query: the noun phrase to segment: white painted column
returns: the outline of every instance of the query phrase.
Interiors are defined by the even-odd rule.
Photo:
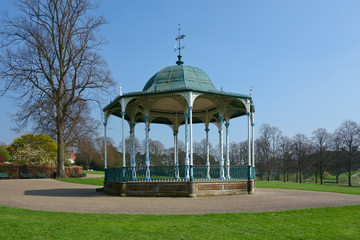
[[[145,163],[146,171],[146,175],[144,180],[147,181],[151,181],[150,174],[150,166],[149,149],[149,131],[150,131],[149,127],[150,123],[149,122],[150,118],[149,116],[145,116],[144,118],[145,122],[145,128],[146,134],[145,138],[146,146],[146,156]]]
[[[209,145],[208,134],[210,129],[209,128],[205,128],[206,134],[206,162],[207,170],[206,179],[210,179],[210,149]]]
[[[230,150],[229,145],[230,147],[229,138],[229,127],[230,123],[228,122],[225,123],[226,131],[226,158],[225,162],[226,168],[226,177],[224,178],[228,179],[232,178],[230,176]]]
[[[190,180],[189,165],[189,150],[188,133],[188,119],[189,115],[188,113],[184,113],[185,123],[185,180]]]
[[[255,160],[254,145],[255,138],[254,133],[254,125],[255,127],[254,118],[254,113],[252,113],[252,120],[251,118],[252,122],[251,124],[252,128],[252,167],[255,167]]]
[[[224,166],[223,149],[223,127],[224,117],[220,116],[221,117],[218,117],[220,125],[219,126],[219,135],[220,159],[220,175],[219,179],[222,180],[224,180],[225,179],[224,174]]]
[[[248,174],[248,180],[251,180],[251,145],[250,130],[251,132],[250,125],[251,125],[250,122],[250,113],[247,113],[248,119],[248,165],[249,169]]]
[[[131,180],[134,181],[136,181],[137,180],[136,175],[136,169],[135,148],[135,124],[134,122],[130,124],[131,130],[130,128],[131,138],[132,145],[131,150],[131,160],[132,176]]]
[[[126,182],[126,159],[125,142],[125,125],[124,127],[125,119],[125,112],[121,112],[122,118],[122,143],[123,151],[122,149],[123,155],[123,181]]]
[[[189,107],[190,113],[190,181],[193,181],[194,180],[193,175],[193,149],[192,132],[193,132],[192,129],[192,111],[193,107],[191,106]]]
[[[107,126],[107,122],[105,122],[103,123],[104,127],[104,169],[107,169],[107,135],[106,130]]]
[[[174,130],[174,159],[175,171],[174,176],[175,180],[179,180],[180,179],[179,174],[179,170],[178,153],[178,130]]]

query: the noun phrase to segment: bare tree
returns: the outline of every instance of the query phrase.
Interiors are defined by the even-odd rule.
[[[244,165],[248,164],[248,143],[245,139],[245,141],[243,141],[239,143],[240,151],[240,163],[238,163]]]
[[[165,147],[160,141],[156,140],[149,139],[149,153],[152,167],[153,166],[163,165],[162,156],[165,149]],[[143,145],[145,145],[145,140],[143,140]]]
[[[88,169],[92,166],[93,162],[102,157],[100,155],[97,151],[94,144],[94,139],[88,136],[83,136],[85,137],[80,138],[78,143],[77,146],[76,159],[76,163],[77,165],[81,165],[85,168],[83,169]]]
[[[303,134],[298,133],[298,134],[295,135],[293,139],[293,148],[294,154],[296,158],[297,163],[296,182],[298,182],[302,183],[303,179],[303,172],[305,165],[305,161],[308,149],[308,141],[307,137]]]
[[[265,174],[266,159],[267,157],[265,149],[264,151],[264,146],[267,146],[264,144],[264,140],[263,138],[259,138],[255,140],[255,154],[256,168],[256,172],[257,172],[259,176],[261,181],[262,181]]]
[[[131,136],[127,136],[125,140],[125,148],[126,164],[127,166],[131,166],[131,157],[132,145],[132,141]],[[135,137],[134,139],[135,149],[135,160],[138,153],[141,153],[142,149],[142,147],[138,138]],[[119,149],[122,154],[123,147],[122,146],[122,141],[120,141],[118,149]]]
[[[335,134],[340,140],[341,142],[341,146],[342,150],[346,153],[346,160],[345,165],[346,171],[348,178],[348,186],[352,186],[351,181],[351,177],[354,166],[356,163],[356,159],[355,157],[358,152],[359,147],[360,143],[360,128],[359,126],[356,122],[349,120],[345,121],[344,121],[336,131]]]
[[[278,148],[281,136],[281,132],[278,127],[272,126],[268,124],[263,124],[260,126],[259,133],[260,135],[258,143],[257,141],[258,152],[259,156],[260,154],[260,159],[264,161],[264,167],[266,170],[267,176],[267,180],[270,181],[271,175],[273,168],[277,163],[277,165],[278,171],[280,167],[278,160]]]
[[[2,52],[0,58],[0,74],[3,94],[10,90],[17,94],[18,99],[21,103],[23,118],[19,119],[24,127],[34,118],[41,118],[36,123],[43,123],[45,115],[34,116],[34,109],[40,104],[49,104],[54,117],[53,124],[56,128],[56,136],[58,145],[57,170],[59,177],[65,177],[64,163],[65,159],[65,134],[66,124],[71,114],[73,106],[82,101],[97,101],[102,98],[97,93],[105,90],[113,85],[113,81],[109,76],[105,61],[95,52],[103,44],[103,39],[97,37],[97,31],[107,21],[102,17],[95,17],[88,15],[94,7],[89,0],[19,0],[17,6],[21,15],[14,18],[7,17],[2,22],[2,27],[0,31]]]
[[[196,140],[193,144],[193,151],[194,157],[193,155],[194,160],[194,164],[197,165],[205,165],[206,163],[206,142],[204,138],[201,142],[196,142]]]
[[[283,180],[284,182],[289,181],[289,175],[291,163],[292,153],[292,148],[291,150],[292,143],[291,139],[286,136],[282,136],[280,139],[280,143],[279,148],[281,158],[281,162],[284,175],[283,176]]]
[[[236,165],[240,165],[241,160],[240,151],[240,143],[231,142],[229,147],[230,151],[230,157],[229,155],[230,161],[230,163]]]
[[[278,180],[280,180],[280,170],[281,166],[279,155],[280,150],[279,147],[282,135],[282,133],[280,129],[278,127],[272,126],[271,128],[270,135],[270,139],[271,145],[270,143],[271,155],[271,160],[273,163],[277,168]]]
[[[323,128],[317,128],[312,134],[312,138],[313,144],[315,148],[316,166],[320,179],[320,184],[323,184],[324,173],[327,166],[329,162],[329,158],[327,156],[328,151],[330,147],[331,141],[331,135]]]
[[[344,155],[344,153],[341,148],[342,148],[342,142],[339,136],[336,133],[332,134],[331,149],[330,164],[330,169],[331,173],[335,175],[337,185],[339,182],[339,176],[343,171],[344,173],[344,164],[342,160]]]
[[[118,167],[122,166],[122,160],[121,162],[122,157],[115,147],[114,141],[112,138],[108,137],[106,142],[107,144],[107,161],[108,167]],[[96,165],[98,169],[104,169],[104,159],[103,157],[105,152],[104,137],[100,137],[95,140],[95,147],[97,152],[99,157],[101,158],[96,159]]]
[[[80,140],[87,136],[92,137],[91,135],[97,134],[96,132],[101,122],[94,120],[91,116],[91,112],[90,107],[88,102],[81,100],[69,107],[67,116],[65,117],[64,130],[64,138],[65,146],[68,147],[74,146],[77,147]],[[56,117],[56,113],[53,108],[54,107],[51,101],[47,101],[45,100],[36,104],[32,106],[30,119],[31,117],[34,127],[34,132],[43,133],[55,139],[57,138]],[[17,123],[23,123],[26,117],[29,117],[29,114],[23,114],[23,112],[19,112],[15,115],[15,119],[18,119]],[[22,129],[22,126],[18,126],[17,130],[18,129]]]
[[[267,180],[270,181],[270,177],[272,166],[271,159],[272,155],[271,150],[271,139],[272,127],[268,124],[262,124],[260,127],[259,131],[260,135],[259,139],[260,139],[259,143],[261,143],[261,144],[259,151],[261,151],[261,155],[264,162],[264,166],[265,170],[267,173]]]

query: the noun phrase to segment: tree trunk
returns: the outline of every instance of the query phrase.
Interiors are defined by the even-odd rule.
[[[348,171],[348,186],[352,186],[351,181],[351,174],[352,170],[351,172],[352,155],[350,154],[349,153],[350,157],[349,155]]]
[[[65,151],[64,132],[64,120],[62,108],[62,103],[60,100],[57,105],[57,117],[56,121],[57,121],[56,125],[57,129],[57,141],[58,145],[57,156],[57,178],[66,178],[64,163],[65,163]]]
[[[283,181],[286,182],[286,172],[284,170]]]
[[[339,184],[339,175],[340,174],[336,173],[336,184]]]

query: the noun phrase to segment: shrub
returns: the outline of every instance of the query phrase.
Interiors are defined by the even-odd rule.
[[[26,134],[14,140],[12,144],[8,147],[8,151],[10,152],[12,156],[11,161],[15,163],[22,164],[49,165],[54,165],[56,160],[57,152],[57,145],[49,136],[42,134],[35,135],[31,134]]]
[[[4,163],[6,161],[10,161],[11,157],[9,153],[5,147],[1,146],[0,147],[0,163]]]

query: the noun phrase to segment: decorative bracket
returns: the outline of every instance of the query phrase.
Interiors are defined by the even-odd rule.
[[[122,112],[126,112],[126,107],[129,102],[133,99],[135,98],[133,97],[129,97],[131,98],[122,98],[120,99],[121,109]]]
[[[198,93],[194,92],[196,93],[189,91],[191,92],[185,93],[177,93],[182,96],[186,99],[186,100],[188,104],[188,107],[189,109],[193,107],[193,104],[195,100],[198,96],[202,95],[202,93]]]

